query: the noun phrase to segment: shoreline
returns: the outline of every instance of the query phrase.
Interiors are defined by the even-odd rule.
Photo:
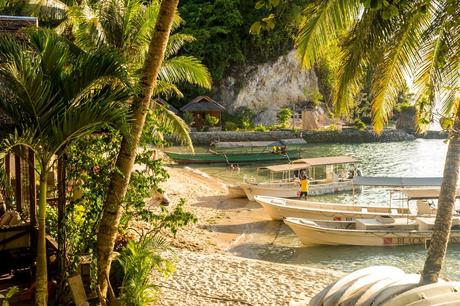
[[[259,260],[251,247],[255,245],[268,250],[278,237],[278,232],[283,230],[281,222],[271,221],[258,204],[244,199],[229,198],[227,185],[219,179],[208,175],[202,171],[185,167],[166,167],[171,178],[161,186],[174,204],[182,198],[187,198],[186,209],[197,216],[199,222],[179,231],[173,243],[174,255],[170,253],[166,254],[176,259],[176,271],[170,278],[155,282],[162,288],[158,305],[305,305],[311,297],[340,276],[341,272],[298,265]]]
[[[431,130],[423,134],[417,134],[409,133],[403,130],[395,129],[386,129],[378,136],[372,129],[361,130],[351,129],[347,128],[342,130],[304,131],[281,130],[264,132],[248,131],[220,131],[198,132],[191,132],[190,135],[192,140],[195,145],[208,145],[215,141],[234,141],[238,142],[247,141],[272,141],[282,139],[286,139],[302,137],[308,143],[361,143],[384,142],[392,142],[413,141],[419,138],[426,139],[446,139],[448,135],[444,132]]]

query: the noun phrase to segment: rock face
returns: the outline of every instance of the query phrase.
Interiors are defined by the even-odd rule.
[[[318,79],[313,70],[308,71],[301,68],[293,50],[286,55],[279,57],[276,61],[255,66],[249,66],[237,76],[229,76],[223,80],[218,88],[215,96],[223,103],[230,112],[234,111],[236,108],[244,106],[249,108],[254,111],[257,115],[255,119],[256,123],[271,124],[275,123],[277,110],[282,107],[293,103],[307,101],[309,96],[314,92],[318,92]]]

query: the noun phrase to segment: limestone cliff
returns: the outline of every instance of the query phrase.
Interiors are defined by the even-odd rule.
[[[318,79],[313,70],[308,71],[301,68],[293,50],[286,55],[280,57],[275,61],[258,65],[246,67],[237,75],[228,76],[222,80],[219,86],[217,86],[215,95],[226,107],[230,112],[234,111],[237,107],[245,106],[253,110],[257,115],[254,121],[266,124],[273,124],[276,120],[276,114],[279,108],[291,104],[307,101],[311,94],[318,91]]]

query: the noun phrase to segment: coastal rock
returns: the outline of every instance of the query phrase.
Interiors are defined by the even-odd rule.
[[[220,85],[216,89],[215,97],[224,104],[230,112],[234,111],[237,107],[247,107],[254,111],[257,115],[255,119],[256,123],[269,124],[273,124],[276,119],[273,115],[282,107],[293,103],[307,101],[313,92],[318,92],[318,79],[314,71],[302,69],[296,56],[294,49],[287,54],[278,58],[273,62],[245,67],[243,72],[238,73],[238,77],[234,76],[229,76],[221,81]]]

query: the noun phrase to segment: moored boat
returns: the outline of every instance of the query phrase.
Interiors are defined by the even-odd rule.
[[[235,164],[249,162],[259,162],[274,161],[278,160],[283,161],[288,161],[300,158],[301,148],[307,143],[302,139],[284,139],[277,141],[263,141],[241,142],[217,142],[212,144],[207,153],[189,153],[173,152],[169,151],[165,152],[170,158],[181,164],[196,163],[220,163]]]
[[[369,205],[361,205],[334,203],[317,202],[309,201],[288,199],[264,196],[256,196],[255,200],[263,207],[265,212],[274,220],[281,220],[286,217],[294,217],[321,220],[352,220],[358,218],[374,218],[380,216],[392,216],[396,217],[407,216],[415,216],[408,207],[396,207]]]
[[[258,171],[263,170],[269,170],[270,181],[257,183],[255,182],[246,182],[241,185],[245,192],[249,200],[254,201],[255,195],[271,196],[287,198],[297,198],[300,184],[295,180],[303,173],[309,177],[309,188],[308,192],[311,196],[342,192],[353,190],[354,164],[357,162],[351,156],[331,156],[326,157],[302,159],[294,160],[293,163],[263,167],[259,168]]]
[[[314,220],[287,217],[284,221],[294,232],[301,241],[305,244],[340,245],[369,246],[395,246],[421,244],[425,244],[431,237],[434,224],[434,218],[426,217],[417,217],[413,219],[405,218],[379,217],[372,219],[357,219],[354,221],[336,221]],[[460,243],[460,218],[454,218],[450,239],[451,243]]]

